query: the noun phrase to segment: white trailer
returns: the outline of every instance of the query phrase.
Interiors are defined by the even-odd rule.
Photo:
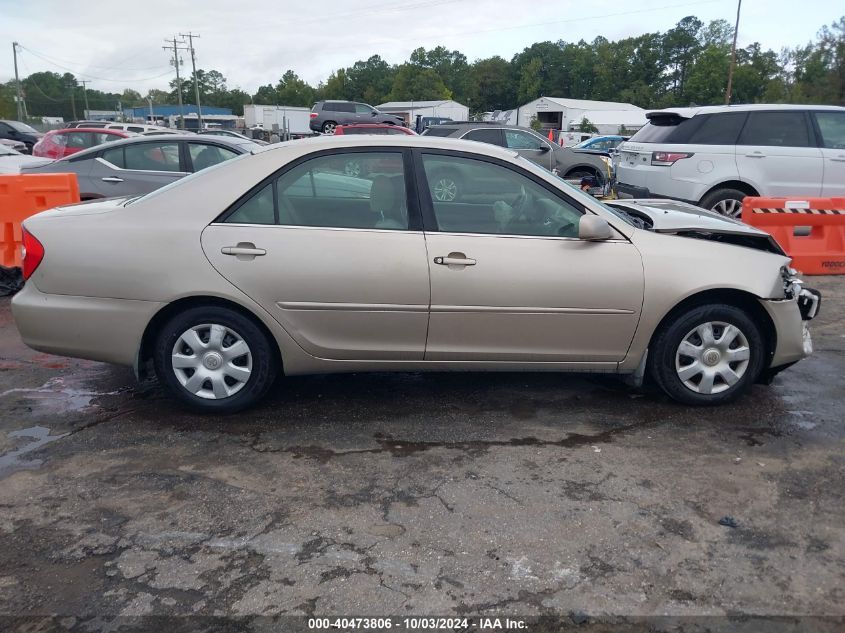
[[[312,133],[309,127],[310,115],[310,108],[300,107],[265,105],[244,105],[244,120],[247,128],[260,127],[268,131],[276,129],[281,132],[286,128],[292,134],[299,135]]]

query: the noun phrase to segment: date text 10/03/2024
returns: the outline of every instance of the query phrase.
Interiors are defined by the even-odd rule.
[[[314,630],[328,629],[334,631],[406,629],[404,630],[444,630],[455,631],[478,630],[527,630],[527,623],[520,619],[490,617],[470,618],[435,618],[417,617],[395,618],[362,618],[309,618],[308,623],[308,628]]]

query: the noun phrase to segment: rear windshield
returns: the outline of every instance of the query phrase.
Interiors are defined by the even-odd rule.
[[[693,130],[689,128],[697,128],[699,123],[695,118],[686,118],[676,115],[652,117],[647,124],[634,134],[629,141],[634,142],[657,143],[677,143],[685,140]]]
[[[426,135],[438,137],[445,137],[449,136],[455,132],[457,128],[445,127],[429,127],[422,132],[422,135]]]

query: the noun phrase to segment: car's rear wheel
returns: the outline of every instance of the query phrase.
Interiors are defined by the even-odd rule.
[[[177,398],[195,410],[216,413],[232,413],[252,405],[265,395],[272,384],[277,372],[275,345],[253,321],[235,310],[219,306],[194,307],[174,316],[161,327],[155,340],[154,363],[159,381]]]
[[[695,307],[680,314],[659,331],[652,344],[652,355],[649,361],[651,372],[657,384],[672,398],[682,403],[694,405],[716,405],[732,400],[748,389],[762,372],[765,355],[765,344],[759,328],[748,314],[740,308],[722,304]]]
[[[700,206],[706,209],[734,219],[740,219],[742,208],[742,202],[746,195],[744,192],[734,189],[718,189],[707,194],[701,201]]]
[[[322,124],[321,130],[325,134],[334,134],[337,126],[336,122],[331,121],[327,121]]]

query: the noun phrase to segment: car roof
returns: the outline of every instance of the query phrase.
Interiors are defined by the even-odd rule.
[[[92,147],[73,154],[67,158],[71,160],[80,160],[95,152],[100,151],[106,147],[112,148],[141,143],[146,143],[187,141],[198,142],[197,134],[167,134],[165,135],[154,135],[150,136],[140,135],[135,135],[105,144]],[[249,150],[248,145],[258,145],[244,139],[220,137],[216,136],[212,138],[205,138],[201,139],[203,143],[214,144],[236,148]],[[98,132],[103,130],[96,129]]]
[[[50,131],[55,133],[72,132],[83,132],[102,133],[121,136],[124,135],[133,135],[136,133],[120,130],[101,128],[95,128],[77,127],[75,128],[63,128]]]
[[[646,113],[646,118],[658,117],[662,115],[674,115],[686,118],[690,118],[697,115],[706,114],[730,112],[769,111],[802,111],[806,110],[821,111],[845,111],[845,107],[821,105],[779,104],[738,104],[732,105],[669,108],[658,110],[651,110]]]

